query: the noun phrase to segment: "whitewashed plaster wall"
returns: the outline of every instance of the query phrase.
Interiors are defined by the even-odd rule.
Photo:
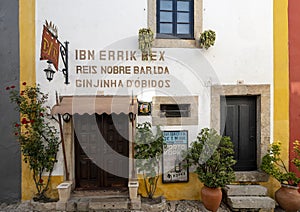
[[[222,83],[223,84],[236,84],[237,80],[244,80],[244,84],[261,84],[265,83],[272,84],[273,78],[273,0],[268,0],[262,1],[256,0],[252,1],[248,0],[241,1],[237,0],[229,0],[225,1],[213,0],[204,0],[203,11],[203,29],[212,29],[216,31],[217,37],[215,47],[206,52],[205,56],[213,67]]]
[[[273,103],[274,101],[273,96],[273,0],[268,0],[262,1],[256,0],[252,1],[248,0],[244,1],[234,0],[221,1],[217,0],[203,0],[203,30],[208,29],[212,29],[216,31],[217,37],[215,46],[204,53],[205,57],[210,63],[218,78],[223,85],[230,84],[237,84],[238,81],[242,81],[245,84],[270,84],[270,140],[273,141],[273,116],[274,112]]]
[[[203,0],[203,30],[211,29],[217,32],[216,45],[207,50],[197,49],[183,49],[175,48],[153,49],[159,51],[165,51],[165,61],[160,63],[131,61],[127,62],[120,61],[108,62],[107,65],[159,65],[168,66],[170,75],[145,75],[141,76],[127,75],[106,76],[102,75],[79,75],[75,73],[75,65],[94,65],[99,66],[105,64],[96,59],[81,61],[75,59],[75,50],[81,49],[98,51],[103,50],[134,50],[138,52],[138,39],[137,35],[140,28],[147,27],[147,0],[132,0],[128,1],[122,0],[37,0],[36,5],[36,59],[37,81],[45,92],[49,92],[51,106],[55,104],[55,90],[61,95],[94,95],[98,94],[111,95],[137,95],[140,100],[151,101],[153,95],[179,96],[190,95],[198,95],[199,103],[198,126],[164,126],[163,129],[172,130],[178,130],[182,129],[189,130],[189,141],[193,140],[201,128],[210,126],[210,84],[237,84],[238,79],[247,84],[270,84],[272,89],[273,79],[273,5],[272,0],[261,1],[257,0],[229,0],[225,1],[215,0]],[[65,86],[62,73],[56,73],[52,82],[48,82],[43,71],[46,67],[46,61],[39,61],[41,43],[42,27],[46,20],[51,21],[58,27],[59,38],[62,42],[66,40],[70,41],[69,52],[70,85]],[[148,88],[143,89],[139,88],[113,89],[109,88],[81,88],[75,87],[75,81],[86,77],[97,79],[120,79],[124,80],[149,79],[163,80],[171,79],[171,87],[162,89]],[[62,156],[54,174],[62,174]],[[151,117],[139,117],[137,121],[142,122],[147,120],[151,121]],[[99,53],[96,53],[96,58],[99,58]],[[60,61],[60,70],[62,67],[62,61]],[[271,104],[273,101],[273,95],[271,95]]]

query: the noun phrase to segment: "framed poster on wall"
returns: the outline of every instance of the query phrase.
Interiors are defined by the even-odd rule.
[[[169,183],[188,182],[189,178],[188,168],[183,167],[185,163],[186,165],[186,161],[182,160],[182,151],[183,151],[187,150],[188,146],[188,132],[187,130],[183,130],[181,131],[163,131],[163,135],[166,143],[167,145],[165,149],[164,147],[163,159],[162,172],[163,170],[162,179],[163,183]]]
[[[151,106],[151,102],[138,102],[138,115],[145,115],[143,116],[151,115],[151,110],[152,110]]]

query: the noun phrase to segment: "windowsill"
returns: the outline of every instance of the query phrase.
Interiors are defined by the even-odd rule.
[[[197,125],[198,123],[198,117],[191,117],[185,118],[187,117],[173,118],[161,118],[157,116],[152,116],[152,120],[153,126],[159,125],[162,126],[180,126]]]
[[[167,34],[157,33],[156,35],[156,39],[167,39],[182,40],[193,40],[196,38],[189,36],[175,36]]]
[[[160,38],[156,38],[153,43],[153,47],[156,48],[198,48],[196,40],[192,39],[180,39]]]

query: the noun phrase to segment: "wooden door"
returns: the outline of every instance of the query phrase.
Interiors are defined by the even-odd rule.
[[[85,115],[74,115],[75,145],[75,161],[76,183],[76,187],[79,189],[89,189],[116,188],[127,187],[128,167],[128,116],[124,114],[118,115],[109,115],[105,114],[99,115],[96,114],[92,115],[85,114]],[[125,156],[120,159],[115,157],[116,152],[120,155]]]
[[[257,133],[256,118],[257,114],[256,109],[256,96],[227,96],[221,98],[221,130],[224,129],[223,134],[230,137],[234,145],[235,154],[235,158],[237,162],[234,168],[237,171],[246,171],[257,170]]]
[[[103,165],[106,170],[112,170],[107,172],[103,171],[102,184],[103,187],[127,187],[128,183],[127,178],[119,177],[120,176],[124,176],[124,174],[128,177],[129,168],[129,164],[128,157],[129,153],[128,132],[129,132],[128,125],[128,116],[124,114],[116,115],[117,114],[110,115],[104,114],[98,120],[102,121],[101,128],[101,132],[105,140],[102,153],[103,155]]]

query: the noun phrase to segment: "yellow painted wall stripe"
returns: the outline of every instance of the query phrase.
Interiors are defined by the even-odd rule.
[[[289,132],[289,65],[288,42],[288,0],[274,0],[274,141],[280,140],[282,142],[283,154],[285,162],[288,163]]]
[[[20,41],[20,82],[26,81],[28,85],[32,85],[36,83],[35,59],[35,5],[35,0],[19,0],[19,19]]]
[[[22,90],[22,83],[25,82],[29,85],[34,85],[36,82],[35,59],[35,0],[19,0],[19,27],[20,57],[20,87]],[[27,164],[22,161],[22,185],[21,183],[22,200],[32,199],[33,195],[35,192],[35,187],[33,186],[32,175],[29,168]]]
[[[288,164],[289,154],[289,61],[288,38],[288,0],[274,0],[274,20],[273,24],[274,30],[274,129],[274,141],[282,141],[282,158],[286,164]],[[271,193],[275,192],[277,188],[276,186],[271,186]],[[278,184],[278,182],[273,180],[273,182]]]
[[[272,106],[274,109],[273,133],[274,141],[282,141],[282,157],[285,163],[288,164],[289,144],[289,62],[288,39],[288,0],[273,0],[273,39],[274,73],[274,81],[273,79],[274,87],[274,102]],[[280,183],[272,177],[271,177],[269,181],[265,183],[260,183],[264,186],[268,188],[268,192],[270,196],[274,198],[274,194],[277,189],[280,188]]]

